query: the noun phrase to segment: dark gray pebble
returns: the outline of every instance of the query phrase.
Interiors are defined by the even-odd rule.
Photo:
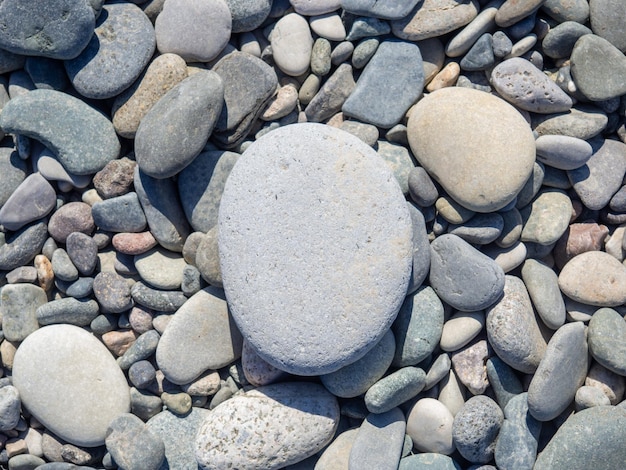
[[[126,370],[130,368],[132,364],[148,358],[154,354],[156,350],[160,337],[159,333],[155,330],[150,330],[138,337],[128,350],[120,357],[118,358],[117,362],[122,370]]]
[[[132,298],[138,304],[156,311],[165,312],[174,312],[184,304],[187,298],[181,291],[164,291],[151,288],[141,282],[136,282],[131,291]]]
[[[107,449],[116,463],[120,468],[154,470],[158,470],[165,457],[165,448],[163,440],[156,434],[150,431],[142,420],[133,414],[128,413],[117,416],[109,425],[106,434],[105,444]]]
[[[128,371],[128,376],[131,383],[138,389],[145,389],[156,379],[156,371],[152,363],[146,360],[142,360],[136,362],[131,365]]]
[[[48,235],[47,228],[45,222],[37,222],[23,228],[7,237],[5,243],[0,246],[0,270],[4,270],[8,271],[21,266],[27,265],[40,253]]]
[[[146,227],[146,217],[139,201],[138,194],[134,192],[130,192],[121,196],[108,199],[95,203],[92,208],[92,214],[95,225],[102,230],[114,232],[128,232],[135,233],[142,232]]]
[[[71,297],[55,300],[39,307],[36,312],[38,321],[41,326],[55,324],[61,324],[65,323],[80,326],[88,326],[99,314],[99,307],[97,301],[90,299],[77,299]]]
[[[67,237],[66,244],[66,249],[69,257],[80,274],[84,276],[89,275],[93,272],[96,266],[98,259],[97,255],[98,251],[98,247],[93,238],[80,232],[73,232]]]

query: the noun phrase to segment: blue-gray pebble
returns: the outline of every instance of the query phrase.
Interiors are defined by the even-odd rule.
[[[43,222],[36,222],[23,228],[7,237],[6,242],[0,246],[0,270],[5,270],[9,271],[18,267],[29,264],[41,250],[48,236],[47,225]]]
[[[39,219],[49,214],[56,205],[56,194],[55,190],[45,178],[39,173],[34,173],[29,176],[17,187],[9,198],[0,209],[0,223],[5,229],[13,231],[18,230],[27,224]]]
[[[137,193],[133,192],[116,197],[97,202],[92,206],[91,213],[95,224],[102,230],[121,233],[128,232],[133,233],[142,232],[146,227],[146,217],[138,199]]]

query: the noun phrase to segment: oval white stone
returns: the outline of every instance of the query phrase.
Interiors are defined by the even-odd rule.
[[[231,312],[244,337],[265,360],[281,370],[300,375],[316,375],[330,373],[359,359],[380,340],[395,318],[405,296],[411,269],[412,233],[411,219],[401,190],[391,171],[373,149],[346,132],[324,125],[307,123],[287,126],[271,132],[251,145],[240,158],[228,178],[221,201],[219,217],[219,250],[224,287]]]
[[[107,348],[91,334],[81,328],[70,325],[52,325],[39,329],[31,334],[20,344],[15,355],[13,369],[13,384],[18,389],[22,402],[34,417],[48,429],[63,439],[79,446],[91,447],[103,445],[107,428],[112,420],[119,415],[130,411],[130,391],[124,374]]]

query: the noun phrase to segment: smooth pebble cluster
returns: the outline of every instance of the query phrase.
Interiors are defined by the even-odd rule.
[[[3,0],[0,9],[0,468],[15,470],[123,469],[128,470],[288,469],[292,470],[617,469],[626,461],[626,32],[626,3],[621,0],[315,0],[31,0]]]

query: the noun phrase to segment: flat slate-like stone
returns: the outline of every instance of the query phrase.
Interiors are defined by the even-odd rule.
[[[502,208],[512,201],[531,175],[535,158],[535,143],[530,127],[517,110],[503,100],[486,93],[462,87],[448,87],[428,94],[415,105],[408,120],[408,136],[411,149],[417,160],[435,180],[439,182],[453,199],[466,208],[479,212],[491,212]]]
[[[505,99],[520,108],[531,112],[548,114],[568,111],[572,106],[572,100],[556,83],[551,80],[538,68],[529,61],[520,57],[515,57],[499,63],[491,72],[491,83],[499,94]]]
[[[64,93],[52,90],[36,90],[12,99],[2,110],[0,117],[0,126],[5,132],[23,135],[40,141],[54,152],[59,160],[69,172],[79,175],[92,174],[102,169],[108,161],[117,158],[120,150],[120,144],[111,123],[105,116],[82,101]],[[78,134],[82,135],[80,139],[73,138]]]
[[[62,60],[75,58],[86,47],[93,34],[95,26],[95,20],[94,13],[88,2],[75,2],[71,0],[39,0],[29,4],[29,8],[25,8],[24,4],[19,0],[10,0],[1,4],[0,15],[3,19],[3,26],[0,33],[0,48],[13,53],[31,56],[39,56]]]
[[[135,154],[138,165],[142,172],[152,177],[160,179],[171,177],[178,173],[193,161],[202,151],[216,123],[224,101],[224,85],[219,75],[211,71],[201,71],[186,78],[176,85],[157,102],[143,118],[137,130],[135,140]]]
[[[321,450],[333,438],[339,419],[339,406],[335,397],[318,384],[301,382],[288,382],[257,388],[227,400],[212,410],[197,433],[195,441],[195,454],[199,465],[206,470],[220,470],[224,468],[261,468],[269,470],[278,469],[299,462]],[[263,439],[258,438],[259,433],[263,435]]]
[[[544,135],[564,135],[578,138],[583,140],[587,140],[596,136],[605,129],[608,123],[608,119],[606,114],[601,109],[591,105],[577,104],[567,113],[559,113],[548,115],[531,115],[531,122],[534,130],[539,136]]]
[[[322,122],[339,112],[347,98],[351,95],[356,85],[353,76],[353,70],[352,66],[346,63],[342,63],[326,81],[305,108],[305,113],[308,122]]]
[[[468,243],[456,235],[444,234],[434,240],[431,244],[431,266],[429,278],[432,287],[441,299],[455,308],[462,311],[476,311],[489,307],[501,297],[505,283],[504,271],[490,258],[474,248]]]
[[[0,311],[2,315],[2,330],[5,338],[10,341],[22,341],[30,334],[39,328],[36,313],[37,308],[47,303],[47,297],[45,291],[39,287],[31,284],[17,284],[13,285],[6,285],[0,291]]]
[[[268,134],[251,145],[238,160],[227,181],[220,206],[219,225],[219,249],[224,287],[232,313],[242,333],[265,360],[283,370],[302,375],[317,375],[332,372],[360,358],[377,343],[394,320],[406,293],[412,261],[412,229],[410,217],[402,192],[391,172],[371,148],[349,133],[320,124],[298,124],[281,128]],[[360,280],[352,285],[334,281],[339,264],[343,267],[341,277]],[[291,313],[288,320],[282,314],[287,305]],[[375,227],[387,227],[383,233]],[[346,327],[352,332],[345,336]]]
[[[417,100],[421,93],[424,85],[424,73],[421,54],[418,46],[414,43],[399,41],[383,41],[379,46],[358,80],[355,88],[341,108],[344,114],[370,124],[384,128],[390,128],[399,123],[411,105]]]
[[[348,469],[373,468],[381,470],[390,470],[397,469],[401,455],[406,427],[404,415],[398,407],[384,413],[376,414],[372,413],[367,416],[359,428],[358,433],[351,447],[348,465]]]
[[[146,217],[139,202],[137,193],[130,192],[121,196],[115,197],[98,202],[93,205],[90,211],[93,223],[102,230],[113,232],[142,232],[146,227]]]
[[[402,18],[391,22],[393,34],[399,38],[411,41],[418,41],[444,35],[467,24],[475,18],[480,10],[479,1],[473,0],[459,2],[455,0],[426,0],[418,3],[410,13]]]
[[[134,257],[134,264],[143,281],[159,289],[172,290],[179,289],[183,279],[183,270],[187,264],[180,254],[157,248],[155,248]]]
[[[494,65],[495,61],[495,57],[493,47],[493,39],[491,34],[485,33],[479,38],[459,63],[461,69],[469,71],[476,71],[485,70]]]
[[[0,246],[0,270],[4,270],[9,271],[21,266],[28,265],[41,251],[48,236],[47,231],[47,225],[43,222],[37,222],[23,228],[7,237],[6,242]]]
[[[566,317],[566,312],[563,297],[559,288],[557,274],[547,265],[539,261],[532,259],[527,259],[523,264],[521,272],[522,278],[527,289],[533,304],[544,324],[549,328],[555,330],[564,324]]]
[[[566,324],[559,328],[549,341],[544,357],[530,383],[528,391],[528,407],[531,415],[539,421],[549,421],[555,418],[564,411],[572,402],[579,387],[583,385],[588,369],[588,356],[587,343],[585,335],[585,325],[581,322],[573,322]]]
[[[535,470],[548,470],[559,468],[579,469],[592,468],[607,470],[621,467],[626,457],[626,448],[623,444],[626,437],[626,409],[622,407],[604,406],[597,406],[579,412],[569,417],[552,438],[538,457],[534,467]]]
[[[152,57],[156,46],[154,29],[149,19],[139,7],[132,3],[105,4],[102,13],[98,18],[94,34],[86,48],[74,59],[65,61],[65,69],[74,88],[83,96],[94,99],[105,99],[114,97],[132,85],[142,72]]]
[[[75,445],[88,447],[101,446],[104,442],[107,428],[112,419],[130,410],[129,388],[126,379],[110,353],[102,343],[89,333],[78,327],[67,325],[54,325],[39,329],[24,340],[16,352],[13,365],[13,384],[18,389],[22,402],[34,417],[48,429],[61,438]],[[67,398],[71,396],[71,413],[67,409]]]
[[[240,357],[243,339],[230,314],[223,291],[214,287],[208,287],[193,295],[176,313],[168,325],[159,343],[156,353],[156,359],[160,369],[169,381],[178,384],[190,383],[207,370],[221,368],[231,363]]]
[[[626,323],[621,315],[613,309],[607,308],[602,308],[595,312],[589,323],[588,336],[589,349],[591,354],[597,362],[611,371],[621,375],[626,375],[626,349],[624,341],[626,337]]]
[[[18,230],[27,224],[43,217],[52,211],[56,206],[56,194],[55,190],[45,178],[39,173],[34,173],[29,176],[16,188],[12,194],[0,209],[0,224],[7,230],[14,231]]]
[[[358,15],[392,20],[395,19],[401,19],[408,15],[419,2],[419,0],[410,0],[403,2],[395,2],[391,3],[387,2],[382,3],[375,0],[341,0],[341,6],[343,10]]]

